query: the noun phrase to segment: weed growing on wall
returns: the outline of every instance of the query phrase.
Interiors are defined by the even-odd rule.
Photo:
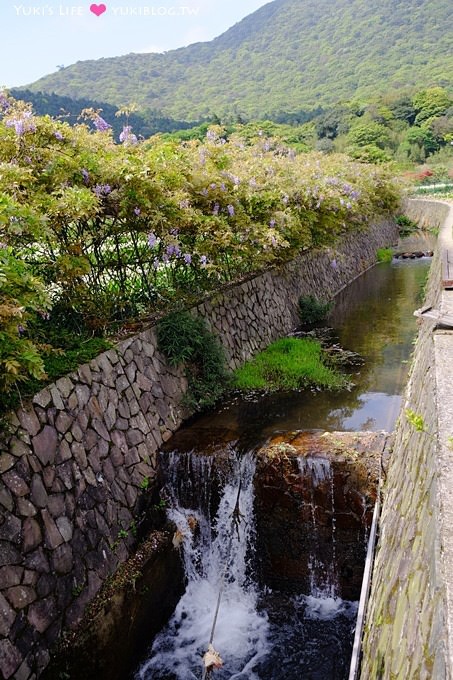
[[[163,352],[172,366],[184,365],[188,383],[188,391],[185,397],[186,404],[191,408],[200,409],[213,405],[222,394],[229,383],[229,374],[226,367],[226,362],[223,348],[217,339],[209,330],[203,318],[193,316],[188,312],[180,312],[169,315],[160,322],[157,327],[157,333],[159,349]]]
[[[310,295],[308,296],[301,296],[298,304],[299,312],[299,316],[302,324],[314,324],[323,321],[328,315],[332,308],[332,303],[328,302],[323,302]]]

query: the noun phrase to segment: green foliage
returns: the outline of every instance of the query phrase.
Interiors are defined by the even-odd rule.
[[[8,392],[19,382],[32,378],[39,380],[45,378],[45,371],[43,362],[39,352],[39,348],[33,341],[26,337],[27,325],[40,313],[44,314],[49,305],[49,300],[42,282],[32,274],[30,267],[14,255],[12,248],[7,247],[5,243],[0,243],[0,393]]]
[[[149,477],[145,477],[141,480],[140,487],[141,489],[145,491],[149,489],[150,483],[150,479]]]
[[[308,296],[301,296],[298,303],[298,308],[300,320],[302,324],[314,324],[323,321],[328,315],[332,308],[332,302],[323,302],[310,295]]]
[[[86,109],[84,118],[101,128],[93,133],[85,122],[74,126],[35,115],[27,104],[0,95],[0,247],[2,323],[0,343],[1,380],[7,391],[18,381],[43,378],[46,369],[49,379],[75,367],[73,361],[91,357],[95,338],[149,313],[187,305],[206,291],[271,265],[285,262],[302,249],[333,242],[342,233],[361,229],[372,216],[394,212],[400,196],[388,169],[357,164],[342,155],[298,154],[256,126],[244,126],[225,140],[222,126],[211,127],[204,142],[193,140],[182,144],[158,138],[142,143],[127,139],[120,145],[114,143],[111,132],[96,110]],[[303,135],[294,130],[293,142],[302,144]],[[263,127],[271,131],[276,128],[271,122]],[[216,393],[214,383],[207,392]]]
[[[345,377],[336,370],[330,367],[326,363],[320,343],[309,339],[285,338],[275,342],[249,362],[235,371],[235,386],[242,390],[293,390],[313,386],[329,389],[340,389],[346,387],[347,381]]]
[[[405,411],[405,416],[409,423],[413,426],[416,431],[420,432],[424,432],[426,431],[425,427],[425,423],[423,417],[415,412],[411,409],[407,408]]]
[[[378,248],[377,250],[376,257],[378,262],[391,262],[393,258],[393,250],[390,248]]]
[[[166,356],[170,364],[174,366],[184,364],[185,369],[188,380],[188,391],[186,395],[186,402],[189,407],[198,409],[211,406],[221,396],[229,382],[229,378],[223,349],[216,337],[209,331],[205,322],[201,317],[194,317],[188,312],[178,312],[170,315],[160,321],[157,327],[157,332],[159,347]]]
[[[396,223],[398,224],[400,237],[404,237],[407,236],[419,229],[418,224],[409,218],[405,215],[400,215],[396,217]]]
[[[218,117],[224,120],[277,118],[282,112],[297,113],[302,101],[305,108],[327,107],[354,97],[362,101],[392,89],[401,101],[405,88],[425,88],[430,83],[451,87],[453,83],[453,56],[451,44],[450,0],[427,0],[414,4],[413,0],[370,2],[365,0],[297,0],[280,0],[266,4],[210,43],[199,43],[163,54],[131,54],[111,59],[79,62],[37,81],[29,89],[73,97],[92,97],[93,73],[96,72],[96,94],[101,101],[120,106],[126,101],[136,101],[142,109],[157,108],[167,116],[188,120]],[[403,100],[396,111],[402,120],[410,120],[412,113]]]

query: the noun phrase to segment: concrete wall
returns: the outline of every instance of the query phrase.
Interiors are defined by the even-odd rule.
[[[133,552],[135,542],[134,525],[143,488],[156,476],[156,450],[180,426],[185,414],[179,405],[187,384],[182,371],[171,369],[157,349],[155,330],[151,328],[127,340],[41,391],[28,406],[12,414],[1,438],[0,455],[0,669],[5,679],[26,680],[37,677],[49,662],[49,650],[65,628],[73,628],[107,576]],[[389,221],[373,224],[364,232],[348,235],[335,249],[300,254],[294,261],[218,293],[196,307],[194,312],[203,315],[224,345],[232,368],[292,329],[297,324],[297,300],[302,293],[328,299],[375,262],[377,248],[394,243],[397,233],[395,225]]]
[[[379,538],[363,646],[362,680],[379,679],[443,679],[452,677],[453,667],[452,643],[453,525],[453,452],[448,439],[453,433],[453,331],[436,330],[436,322],[425,318],[419,321],[419,334],[402,412],[397,426],[396,437],[385,486]],[[441,227],[436,254],[432,264],[425,303],[444,312],[453,313],[453,291],[442,291],[440,284],[441,279],[440,256],[443,249],[452,246],[453,208],[445,203],[413,199],[406,207],[406,215],[422,224]],[[407,408],[423,417],[424,431],[417,431],[404,414]]]

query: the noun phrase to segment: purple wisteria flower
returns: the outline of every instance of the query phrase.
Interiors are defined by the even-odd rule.
[[[214,188],[215,190],[217,186],[216,183],[211,183],[210,186],[210,188],[214,190]]]
[[[192,255],[188,253],[185,253],[183,256],[184,260],[186,264],[191,264],[192,260]]]
[[[109,130],[112,126],[106,122],[99,114],[96,114],[93,119],[93,123],[97,131],[102,132]]]
[[[183,199],[185,200],[181,200],[179,204],[180,209],[185,209],[189,208],[190,204],[189,199]]]
[[[132,146],[138,144],[138,139],[136,135],[132,131],[132,127],[128,125],[124,126],[123,125],[123,129],[119,136],[119,141],[126,146]]]
[[[213,130],[208,130],[206,134],[206,136],[207,140],[213,142],[217,140],[218,136]]]
[[[338,268],[338,264],[336,259],[334,258],[331,262],[331,267],[335,270],[339,269]]]
[[[215,216],[217,216],[219,213],[220,206],[219,203],[215,203],[212,213]]]
[[[139,207],[135,207],[134,209],[134,213],[137,217],[138,216],[141,214],[141,209]]]
[[[25,331],[25,329],[23,325],[18,325],[17,330],[19,335],[22,335]]]
[[[93,190],[97,197],[100,198],[103,196],[106,196],[111,193],[111,186],[107,184],[97,184],[94,188]]]
[[[31,111],[25,111],[21,113],[21,114],[11,118],[5,122],[6,127],[14,128],[17,136],[21,137],[27,132],[33,132],[36,130],[36,126],[33,120]]]
[[[269,223],[269,227],[272,228],[274,228],[276,223],[275,219],[271,219]]]
[[[166,248],[166,254],[170,257],[175,256],[179,256],[181,252],[180,247],[176,244],[169,244]]]
[[[158,239],[156,235],[152,232],[151,231],[148,235],[148,244],[150,248],[153,248],[157,243]]]
[[[234,216],[235,212],[233,205],[229,204],[227,207],[227,210],[230,217]]]
[[[207,264],[208,260],[206,255],[202,255],[201,257],[200,255],[200,263],[202,267],[205,267]]]
[[[0,110],[4,112],[5,112],[10,108],[10,104],[6,94],[4,91],[0,92]]]
[[[355,190],[350,193],[350,198],[353,200],[357,200],[360,196],[360,192],[356,190]]]
[[[89,178],[89,173],[84,167],[81,171],[82,176],[85,184],[88,184]]]
[[[54,136],[58,141],[62,141],[64,138],[63,134],[59,131],[58,130],[54,132]]]
[[[203,196],[207,196],[208,195],[208,191],[207,188],[203,188],[201,191],[201,193]]]
[[[50,313],[46,311],[40,311],[39,313],[42,319],[47,321],[48,320],[50,319]]]
[[[156,256],[153,261],[153,267],[154,269],[158,269],[160,263],[158,258]]]

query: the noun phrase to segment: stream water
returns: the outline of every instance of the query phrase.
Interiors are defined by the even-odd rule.
[[[188,586],[167,627],[156,637],[146,659],[133,675],[136,680],[201,680],[203,673],[202,657],[210,640],[219,591],[222,595],[212,643],[223,659],[224,666],[212,672],[213,680],[338,680],[347,679],[357,605],[338,597],[335,569],[335,519],[332,527],[329,565],[319,565],[316,551],[317,531],[314,507],[310,519],[310,593],[279,592],[258,584],[255,575],[255,557],[261,548],[256,544],[253,476],[255,468],[253,450],[277,433],[299,430],[392,430],[399,411],[416,325],[413,310],[422,303],[419,298],[430,260],[402,260],[377,266],[354,282],[337,297],[328,325],[334,328],[341,346],[361,354],[365,362],[351,377],[355,386],[347,393],[306,392],[231,399],[215,412],[203,415],[178,432],[164,456],[170,517],[179,528]],[[334,484],[328,460],[299,459],[299,474],[310,477],[314,491],[318,484]],[[219,457],[225,462],[217,468],[212,463]],[[331,503],[335,499],[332,485]]]

